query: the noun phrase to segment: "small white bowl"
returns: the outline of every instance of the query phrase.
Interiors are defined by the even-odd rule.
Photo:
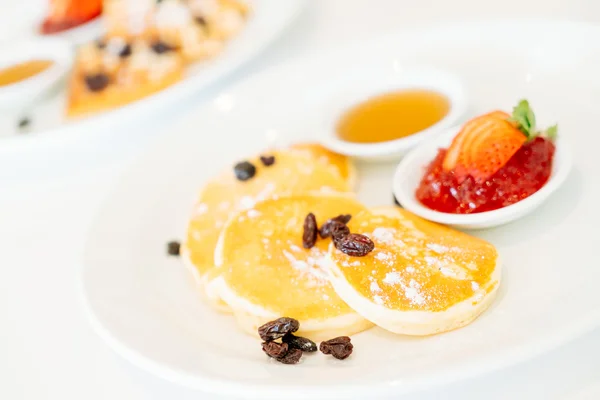
[[[51,38],[35,39],[5,47],[0,54],[0,70],[20,63],[35,60],[49,60],[53,63],[45,70],[31,77],[18,82],[0,87],[0,109],[7,110],[18,110],[34,102],[42,96],[62,78],[71,67],[73,58],[71,45],[63,40]]]
[[[372,67],[372,72],[368,67],[361,73],[369,79],[348,79],[338,95],[327,103],[322,111],[325,116],[322,129],[323,133],[322,144],[334,152],[367,160],[384,160],[399,159],[411,149],[420,143],[441,133],[450,127],[457,124],[466,112],[467,106],[467,96],[464,86],[459,78],[449,72],[426,66],[413,66],[387,71]],[[349,109],[375,96],[403,89],[421,89],[435,91],[447,97],[450,103],[450,109],[447,115],[441,120],[428,128],[409,136],[389,141],[373,143],[357,143],[349,142],[339,138],[336,131],[339,120]]]
[[[549,179],[541,189],[527,198],[509,206],[496,210],[471,214],[456,214],[440,212],[430,209],[419,202],[415,195],[417,189],[428,165],[436,157],[438,149],[448,147],[461,127],[457,127],[449,130],[442,135],[423,144],[409,153],[398,165],[393,180],[393,193],[404,208],[425,219],[459,228],[470,229],[478,229],[489,228],[505,224],[524,216],[537,208],[557,189],[562,185],[569,173],[572,165],[571,154],[565,140],[559,136],[556,142],[556,151],[554,156],[552,173]]]

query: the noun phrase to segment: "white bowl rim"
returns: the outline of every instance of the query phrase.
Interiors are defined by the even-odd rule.
[[[357,143],[345,141],[337,136],[334,126],[325,126],[322,144],[331,150],[345,155],[362,157],[383,156],[406,151],[429,138],[433,137],[456,124],[465,113],[468,106],[468,95],[463,81],[452,72],[429,65],[407,64],[402,70],[402,75],[407,76],[405,80],[401,79],[394,89],[422,89],[435,91],[447,97],[450,104],[450,110],[442,119],[427,128],[408,136],[388,141],[371,143]],[[414,84],[415,76],[432,76],[431,84]],[[385,93],[385,91],[373,91],[374,96]],[[338,113],[335,120],[338,121],[346,109],[342,113]],[[356,105],[367,99],[363,98],[352,104]],[[436,84],[433,80],[441,80],[443,84]]]
[[[572,159],[570,147],[563,136],[559,135],[556,140],[556,151],[554,156],[551,176],[541,189],[524,199],[511,205],[495,210],[469,214],[457,214],[435,211],[421,204],[415,197],[416,186],[407,184],[402,177],[425,154],[430,154],[429,161],[433,160],[438,149],[449,145],[451,139],[457,134],[461,126],[450,129],[433,140],[424,143],[414,149],[401,160],[395,171],[393,179],[393,192],[400,204],[409,211],[425,219],[443,224],[473,228],[477,226],[490,227],[511,221],[525,215],[525,213],[538,207],[556,190],[563,184],[569,174],[572,167]],[[427,165],[420,165],[422,171]]]

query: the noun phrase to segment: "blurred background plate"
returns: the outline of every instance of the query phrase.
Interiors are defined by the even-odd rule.
[[[17,159],[22,151],[30,152],[28,157],[37,152],[43,158],[60,163],[61,160],[45,157],[59,148],[58,158],[64,158],[60,149],[73,144],[96,143],[96,135],[108,135],[112,127],[148,119],[158,120],[164,108],[174,106],[218,81],[246,62],[255,57],[293,21],[305,4],[305,0],[287,0],[283,1],[261,0],[254,0],[250,2],[252,9],[250,16],[244,29],[228,43],[223,52],[213,59],[190,66],[186,71],[186,77],[181,81],[152,96],[147,97],[118,109],[71,121],[64,121],[65,87],[61,88],[60,92],[27,112],[0,115],[0,155],[6,163],[11,157]],[[14,15],[15,27],[20,27],[20,33],[26,32],[34,22],[38,23],[44,12],[23,10],[24,7],[10,3],[8,14]],[[24,114],[31,119],[31,124],[25,133],[19,133],[18,121]],[[14,46],[21,36],[13,34],[10,39],[3,42],[3,46]],[[113,146],[118,147],[115,140],[127,141],[126,134],[119,137],[106,139],[113,142]],[[40,3],[36,0],[24,0],[32,3]],[[143,132],[131,132],[143,135]]]
[[[372,39],[303,59],[296,59],[268,69],[232,87],[173,126],[125,174],[100,211],[88,237],[81,283],[93,327],[118,353],[136,365],[166,379],[201,390],[259,399],[353,398],[372,399],[383,393],[394,395],[462,379],[516,363],[568,341],[600,324],[600,299],[598,295],[597,228],[600,224],[600,187],[597,182],[599,136],[595,133],[600,96],[597,67],[600,63],[600,27],[580,23],[522,20],[440,25]],[[560,133],[573,146],[574,168],[564,185],[541,207],[527,217],[502,227],[476,233],[495,244],[503,258],[504,278],[496,303],[468,327],[441,335],[419,338],[394,335],[377,328],[354,336],[355,350],[351,358],[341,363],[318,355],[306,357],[300,365],[292,367],[270,362],[260,350],[259,340],[240,332],[231,316],[218,314],[204,306],[190,276],[177,258],[165,256],[165,242],[182,236],[199,187],[213,174],[248,154],[265,147],[265,137],[277,136],[283,141],[318,139],[321,114],[334,94],[343,92],[348,82],[377,67],[382,73],[401,74],[405,63],[434,65],[463,77],[472,103],[471,115],[498,108],[508,109],[523,96],[532,102],[541,126],[559,121]],[[393,165],[360,165],[359,196],[367,205],[391,205]]]

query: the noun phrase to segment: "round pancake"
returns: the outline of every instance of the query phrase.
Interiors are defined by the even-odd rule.
[[[327,263],[331,281],[338,295],[357,312],[382,328],[397,333],[411,335],[426,335],[439,333],[461,327],[471,322],[490,305],[496,294],[500,281],[500,268],[497,251],[494,246],[484,241],[446,227],[426,221],[402,209],[389,207],[358,214],[349,223],[350,232],[365,234],[373,240],[375,247],[373,251],[364,257],[351,257],[331,246]]]
[[[189,222],[185,240],[182,246],[182,256],[186,264],[191,267],[209,302],[220,310],[226,310],[208,283],[218,275],[214,270],[214,252],[220,232],[231,216],[244,209],[251,209],[256,202],[275,197],[314,192],[349,192],[349,185],[326,165],[316,162],[312,156],[286,150],[279,150],[267,154],[275,157],[274,165],[264,166],[258,155],[248,159],[256,168],[256,174],[250,179],[243,181],[237,179],[231,166],[207,183],[201,192]]]
[[[331,239],[318,238],[315,246],[307,250],[303,246],[303,225],[306,215],[313,212],[319,225],[340,214],[354,215],[367,209],[350,196],[338,195],[303,195],[263,201],[233,217],[221,233],[218,249],[215,253],[215,263],[222,272],[216,283],[221,298],[232,308],[244,330],[256,335],[256,328],[269,320],[284,316],[299,319],[302,333],[312,338],[343,334],[348,335],[365,329],[372,325],[356,313],[337,296],[322,267],[326,257]]]
[[[330,151],[318,143],[310,142],[302,142],[291,145],[289,149],[305,154],[312,157],[317,161],[329,167],[337,173],[340,177],[346,181],[351,188],[355,187],[356,181],[356,169],[351,159],[344,155]]]

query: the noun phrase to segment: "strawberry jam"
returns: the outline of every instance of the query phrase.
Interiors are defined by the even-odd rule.
[[[548,180],[551,174],[553,157],[555,152],[555,146],[549,139],[538,137],[530,142],[523,145],[504,166],[488,179],[482,182],[477,182],[471,175],[461,182],[454,176],[454,171],[445,171],[442,166],[446,153],[446,149],[440,149],[435,159],[430,163],[422,180],[416,192],[417,199],[423,204],[431,209],[442,212],[460,214],[476,213],[498,209],[515,203],[528,197],[540,189]]]

